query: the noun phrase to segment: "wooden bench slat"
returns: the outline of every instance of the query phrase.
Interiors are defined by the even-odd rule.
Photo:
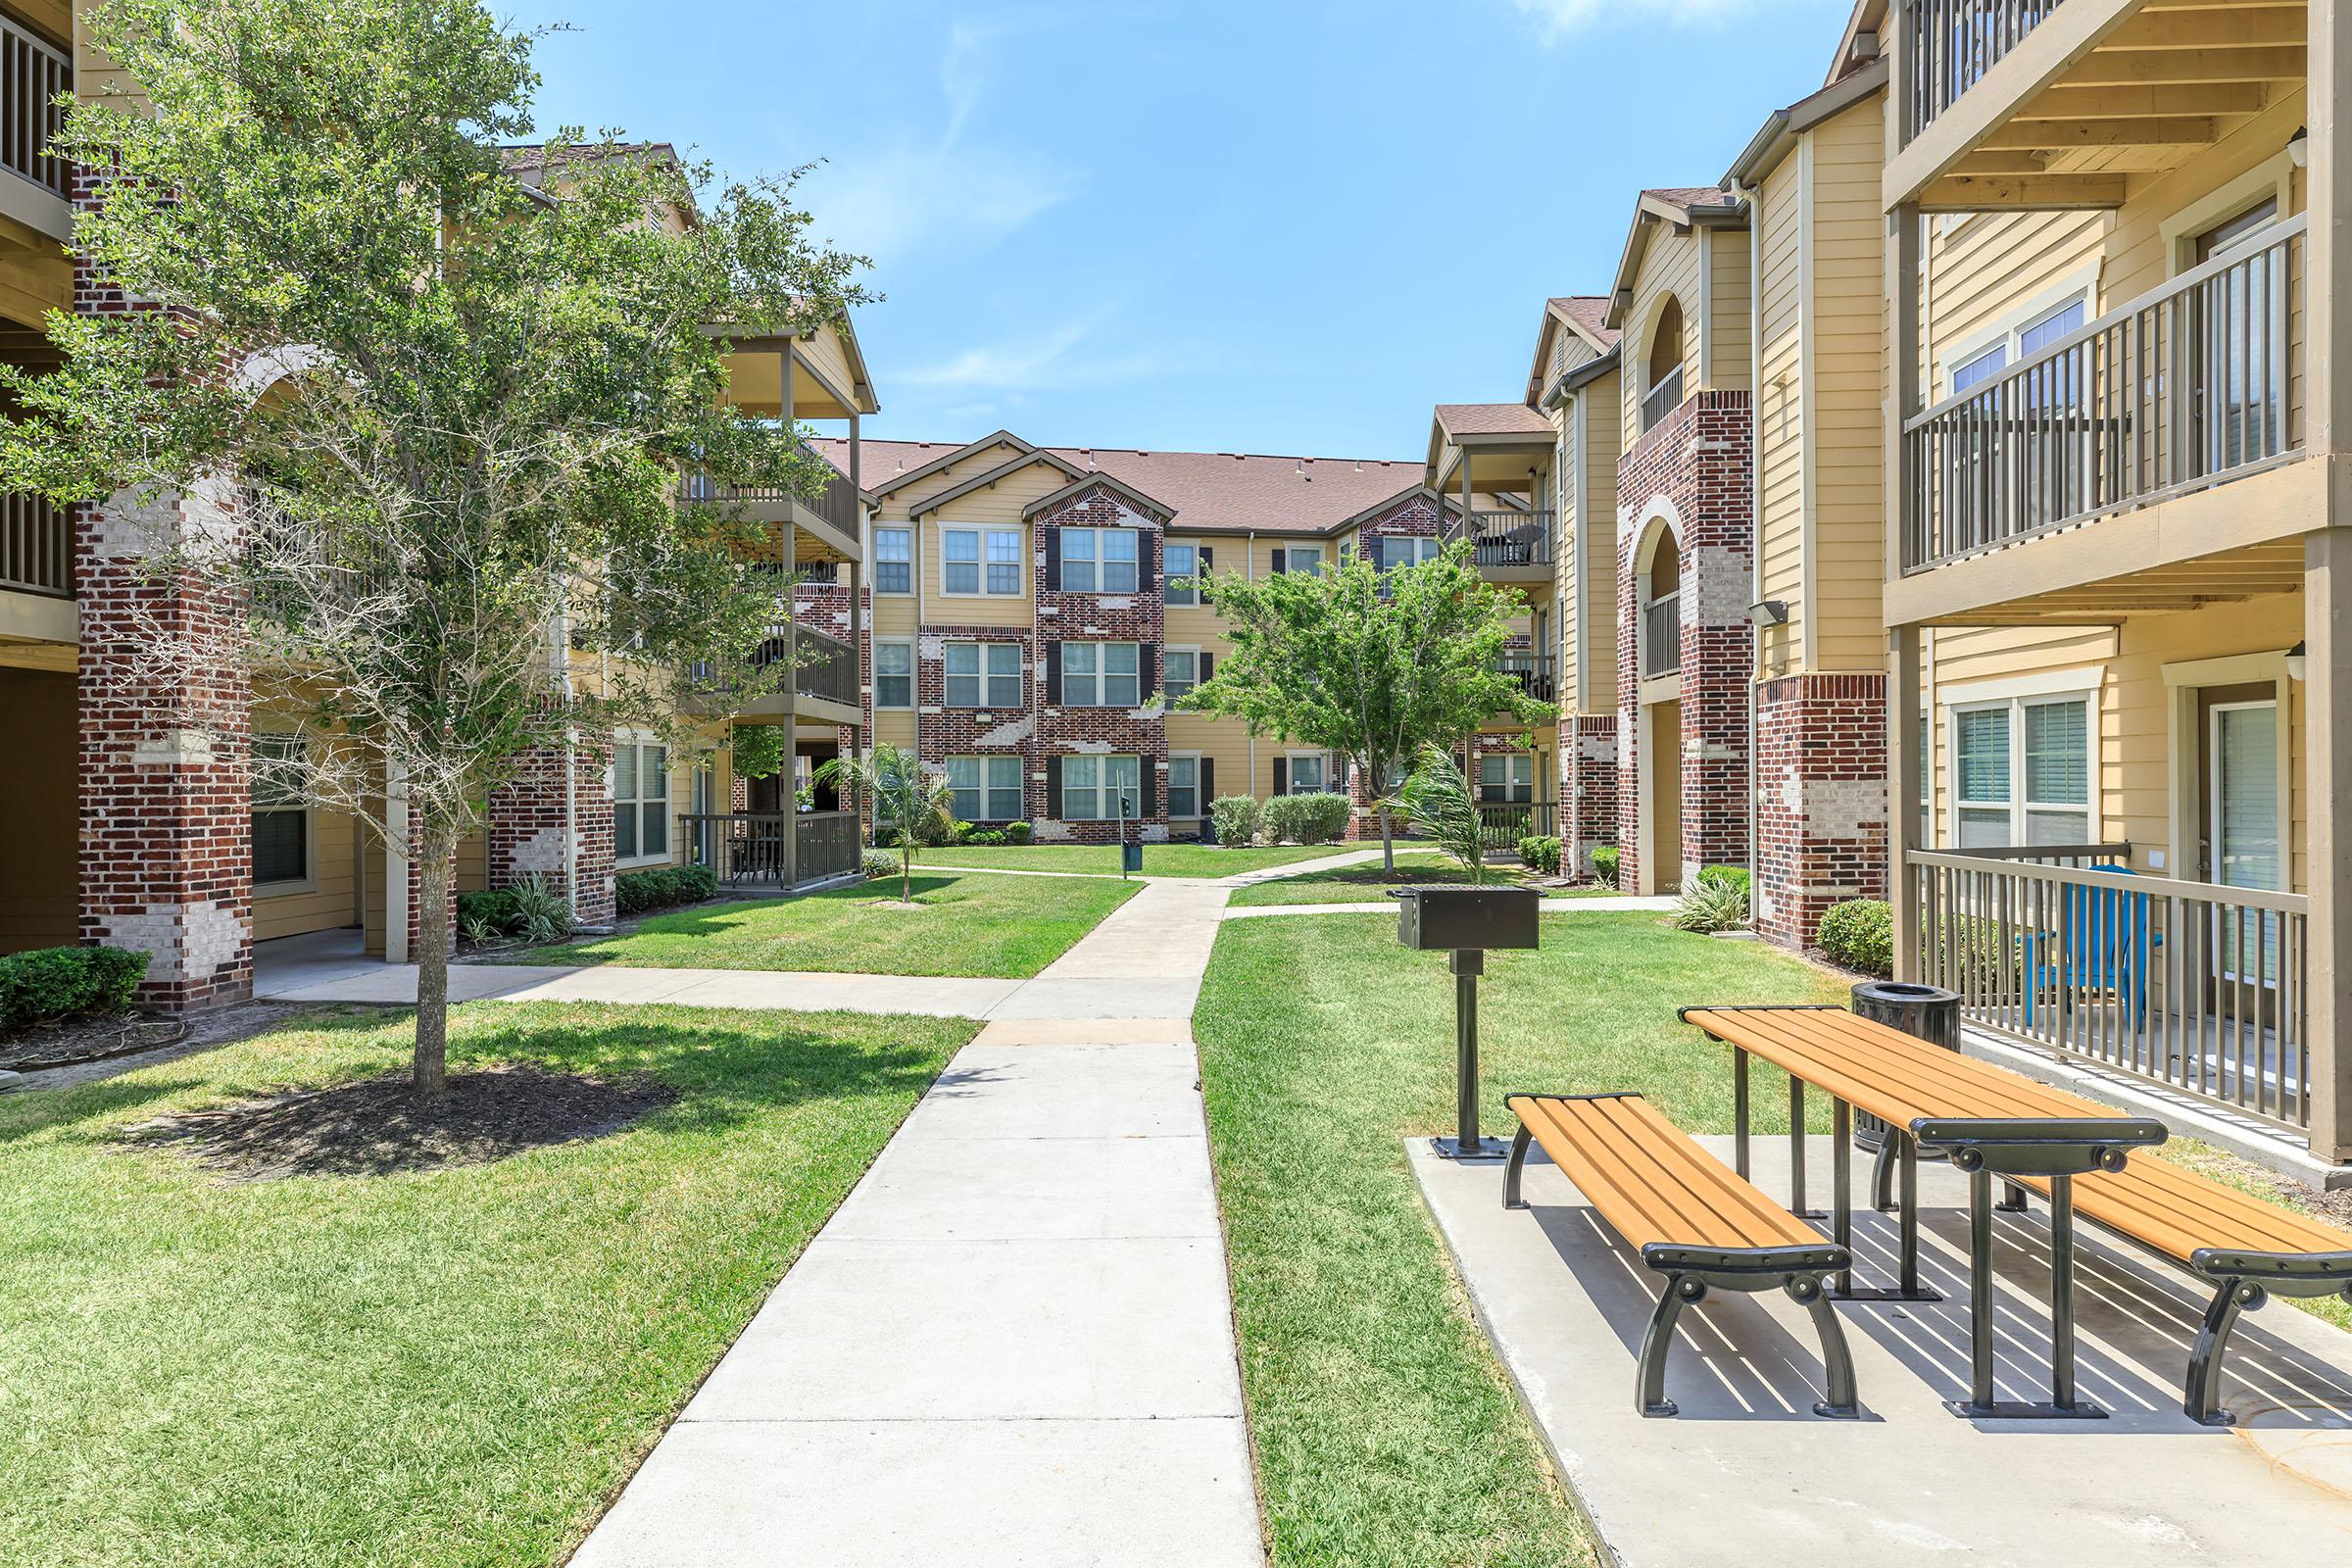
[[[1694,1242],[1717,1245],[1639,1173],[1601,1155],[1590,1134],[1573,1122],[1568,1107],[1578,1102],[1535,1102],[1533,1120],[1521,1111],[1537,1141],[1612,1228],[1638,1249],[1652,1242]],[[1526,1102],[1512,1102],[1512,1108],[1519,1111]]]
[[[1709,1153],[1638,1096],[1583,1100],[1514,1096],[1509,1104],[1566,1176],[1623,1238],[1637,1249],[1652,1244],[1738,1248],[1819,1244],[1821,1237]]]

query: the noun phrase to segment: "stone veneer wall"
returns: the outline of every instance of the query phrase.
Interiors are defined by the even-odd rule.
[[[576,748],[541,747],[517,759],[515,776],[490,798],[486,838],[487,881],[491,889],[510,887],[535,873],[570,891],[577,919],[588,926],[608,925],[615,918],[613,822],[609,747],[585,743]],[[568,763],[573,796],[567,820],[564,783]]]
[[[1560,726],[1560,766],[1564,792],[1561,838],[1575,848],[1575,870],[1588,876],[1593,871],[1592,851],[1618,843],[1619,821],[1618,719],[1616,714],[1572,714],[1563,716]]]
[[[1741,390],[1694,393],[1644,435],[1619,462],[1618,778],[1621,879],[1637,886],[1641,801],[1639,756],[1642,733],[1638,658],[1641,614],[1637,564],[1653,512],[1669,515],[1680,553],[1681,866],[1660,868],[1659,886],[1672,885],[1709,864],[1745,864],[1747,858],[1747,756],[1752,632],[1747,613],[1752,583],[1752,426],[1749,395]]]
[[[1769,939],[1797,949],[1811,945],[1823,910],[1849,898],[1885,899],[1889,837],[1884,676],[1876,673],[1790,675],[1761,682],[1756,690],[1758,797],[1754,893],[1756,929]]]

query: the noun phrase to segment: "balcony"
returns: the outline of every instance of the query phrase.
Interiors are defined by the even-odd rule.
[[[1557,514],[1549,511],[1473,511],[1465,523],[1458,524],[1453,537],[1468,537],[1473,547],[1475,564],[1483,570],[1509,570],[1517,568],[1548,568],[1553,561],[1552,540]]]
[[[0,589],[65,599],[74,597],[74,549],[69,514],[42,498],[21,494],[0,494]]]
[[[10,176],[0,197],[0,213],[23,220],[55,238],[66,239],[71,231],[72,165],[43,154],[62,126],[65,114],[55,99],[74,90],[74,71],[70,56],[9,19],[0,16],[0,168]]]
[[[1682,368],[1679,364],[1644,394],[1641,409],[1641,430],[1644,435],[1653,429],[1684,402],[1684,379]]]
[[[2300,895],[2139,875],[2115,868],[2131,846],[2112,844],[1982,853],[1913,852],[1907,857],[1918,880],[1917,979],[1958,992],[1964,1017],[1979,1027],[2101,1069],[2132,1075],[2230,1113],[2299,1130],[2311,1124],[2307,1010],[2308,898]]]
[[[793,713],[822,722],[862,723],[858,662],[855,649],[844,641],[796,623],[774,626],[752,655],[751,664],[762,671],[785,660],[789,649],[794,662],[786,677],[790,695],[770,693],[738,700],[736,684],[710,664],[697,664],[692,671],[692,684],[703,695],[694,703],[698,710],[728,713],[740,717],[780,717]]]
[[[1546,703],[1556,700],[1555,659],[1549,654],[1524,649],[1508,649],[1499,657],[1498,667],[1501,672],[1514,676],[1528,697]]]
[[[803,447],[802,455],[821,464],[825,479],[813,499],[786,486],[726,486],[712,483],[706,475],[690,475],[683,484],[683,497],[689,502],[738,508],[751,520],[809,525],[831,532],[824,541],[842,555],[855,556],[859,538],[859,511],[858,493],[847,477]]]
[[[1681,621],[1678,589],[1652,599],[1642,607],[1639,654],[1639,674],[1643,678],[1674,674],[1679,671]]]
[[[784,633],[790,633],[797,662],[792,672],[792,686],[798,696],[858,707],[858,662],[855,649],[847,643],[805,626],[776,627],[776,633],[755,659],[755,663],[763,666],[781,653]]]
[[[1902,140],[1908,144],[2057,9],[2062,0],[1918,0],[1903,9],[1909,61],[1907,110],[1902,125]]]
[[[1482,848],[1490,852],[1515,851],[1520,839],[1535,836],[1550,836],[1555,833],[1557,817],[1556,803],[1549,801],[1500,801],[1482,799],[1476,805]]]
[[[720,814],[683,814],[678,817],[678,840],[692,862],[708,866],[730,888],[768,883],[783,888],[806,886],[857,872],[861,848],[859,818],[854,811],[754,812]]]
[[[1901,565],[1909,574],[2247,475],[2297,457],[2302,447],[2299,344],[2289,335],[2300,320],[2307,218],[2298,215],[1906,420],[1903,435],[1904,486]]]

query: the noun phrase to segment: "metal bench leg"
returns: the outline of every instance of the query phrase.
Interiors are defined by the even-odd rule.
[[[1843,1100],[1833,1100],[1833,1156],[1834,1213],[1833,1238],[1838,1246],[1850,1251],[1852,1240],[1851,1174],[1851,1107]],[[1838,1272],[1837,1288],[1840,1295],[1851,1294],[1852,1272],[1850,1266]]]
[[[1735,1170],[1743,1180],[1751,1177],[1750,1153],[1750,1054],[1742,1048],[1734,1047],[1735,1081]]]
[[[2242,1312],[2259,1308],[2269,1298],[2263,1286],[2237,1278],[2225,1279],[2206,1311],[2188,1362],[2183,1410],[2193,1421],[2212,1426],[2230,1426],[2232,1417],[2220,1404],[2224,1355],[2230,1336]]]
[[[1506,1167],[1503,1191],[1503,1206],[1507,1209],[1523,1209],[1529,1206],[1521,1197],[1522,1175],[1531,1142],[1531,1132],[1523,1121],[1513,1138]]]
[[[1919,1233],[1918,1157],[1916,1142],[1908,1133],[1900,1134],[1899,1165],[1900,1189],[1898,1221],[1900,1269],[1899,1285],[1905,1296],[1916,1296],[1920,1293],[1919,1272],[1920,1241]]]
[[[1824,1417],[1854,1418],[1858,1415],[1854,1371],[1848,1345],[1820,1276],[1794,1276],[1784,1284],[1788,1295],[1807,1308],[1821,1338],[1826,1379],[1826,1398],[1814,1404],[1815,1413]]]
[[[2026,1212],[2028,1207],[2028,1191],[2013,1181],[2004,1180],[2002,1184],[2003,1197],[1996,1206],[2002,1212]]]
[[[1990,1174],[1981,1167],[1970,1172],[1970,1216],[1972,1407],[1988,1412],[1994,1404],[1994,1329]]]
[[[1893,1186],[1899,1134],[1889,1126],[1882,1136],[1874,1160],[1872,1179],[1875,1209],[1882,1212],[1895,1208]]]
[[[1676,1323],[1684,1306],[1704,1299],[1707,1288],[1702,1281],[1677,1273],[1668,1275],[1665,1289],[1649,1320],[1641,1347],[1638,1369],[1638,1412],[1646,1417],[1672,1417],[1680,1408],[1664,1395],[1665,1363],[1673,1342]]]
[[[2074,1298],[2075,1250],[2072,1177],[2069,1173],[2050,1176],[2049,1206],[2051,1259],[2052,1358],[2051,1371],[2052,1405],[2059,1411],[2070,1412],[2077,1408],[2076,1391]]]
[[[1789,1142],[1791,1166],[1789,1206],[1791,1213],[1801,1218],[1820,1217],[1808,1209],[1806,1189],[1805,1100],[1806,1084],[1792,1074],[1789,1079]]]

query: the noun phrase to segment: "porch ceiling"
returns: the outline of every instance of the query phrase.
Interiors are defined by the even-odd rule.
[[[2291,538],[2244,547],[2225,555],[2174,563],[1946,615],[1931,616],[1922,623],[1934,625],[2110,625],[2137,617],[2178,613],[2208,605],[2293,593],[2304,586],[2305,564],[2302,540]]]
[[[2307,5],[2286,0],[2147,0],[2070,59],[2052,53],[2020,92],[2016,78],[2036,60],[2036,45],[2063,46],[2063,30],[2045,23],[1970,92],[2016,90],[2016,108],[1995,116],[1950,146],[1917,198],[1925,210],[1965,210],[2115,207],[2125,200],[2127,176],[2170,172],[2288,96],[2300,100],[2306,89],[2308,23]],[[1965,119],[1966,94],[1947,119]],[[1937,140],[1933,124],[1919,142]]]

